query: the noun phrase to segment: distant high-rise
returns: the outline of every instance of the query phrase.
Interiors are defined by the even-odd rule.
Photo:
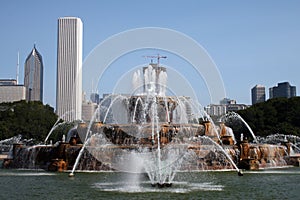
[[[92,93],[90,96],[91,101],[94,103],[99,104],[100,102],[100,98],[98,93]]]
[[[41,54],[39,53],[34,45],[33,49],[32,50],[28,56],[25,62],[24,79],[24,85],[26,89],[26,100],[29,101],[43,101],[43,63]]]
[[[264,102],[266,99],[265,91],[265,87],[262,85],[257,85],[255,86],[251,89],[252,103],[253,106],[254,104]]]
[[[83,27],[82,22],[80,18],[72,17],[63,17],[58,19],[58,36],[57,59],[57,76],[56,99],[56,110],[57,114],[67,121],[72,121],[81,119],[82,107],[82,37]]]
[[[276,86],[269,88],[269,95],[270,99],[280,97],[284,97],[288,98],[296,96],[296,86],[292,86],[288,83],[290,82],[281,82],[283,83],[278,83],[278,86]]]

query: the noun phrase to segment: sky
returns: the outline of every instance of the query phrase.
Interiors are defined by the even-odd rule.
[[[177,31],[189,37],[202,46],[216,65],[222,78],[226,92],[226,97],[237,101],[237,103],[251,104],[251,88],[258,84],[265,85],[268,98],[268,89],[280,82],[286,81],[300,89],[300,1],[279,1],[275,0],[255,1],[240,1],[168,0],[161,1],[117,0],[90,0],[84,1],[68,0],[36,1],[38,0],[17,1],[1,0],[0,5],[0,53],[1,57],[0,68],[0,79],[16,78],[17,55],[19,51],[20,58],[19,83],[23,84],[24,63],[26,58],[35,44],[43,58],[44,70],[44,103],[55,107],[56,95],[57,30],[57,18],[67,16],[80,17],[83,23],[83,59],[85,60],[97,45],[113,35],[132,29],[147,27],[159,27]],[[152,49],[134,52],[124,55],[114,62],[99,85],[98,90],[100,94],[110,92],[118,79],[123,74],[150,61],[142,56],[161,54],[169,57],[160,61],[162,65],[171,66],[179,73],[183,75],[196,92],[199,100],[203,106],[212,102],[206,97],[208,92],[203,77],[194,75],[195,73],[189,63],[172,53]]]

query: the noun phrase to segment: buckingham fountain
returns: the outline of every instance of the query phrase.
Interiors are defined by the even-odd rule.
[[[75,126],[61,142],[54,144],[43,144],[31,146],[27,146],[21,143],[15,143],[8,159],[4,160],[3,167],[10,168],[29,168],[34,169],[39,168],[51,171],[70,171],[70,176],[74,176],[75,171],[117,171],[147,174],[153,186],[163,187],[172,185],[172,181],[178,171],[232,170],[236,170],[242,176],[241,169],[254,170],[271,167],[281,167],[291,165],[299,165],[299,154],[295,153],[295,149],[286,138],[275,144],[260,143],[248,125],[254,143],[249,142],[247,138],[242,135],[236,139],[238,133],[233,133],[232,129],[226,125],[226,120],[240,120],[247,124],[237,113],[230,113],[222,117],[219,122],[214,123],[208,115],[191,98],[184,96],[167,96],[167,73],[164,67],[151,63],[150,65],[134,72],[132,80],[135,93],[128,95],[112,94],[105,97],[98,106],[90,122],[78,122]]]

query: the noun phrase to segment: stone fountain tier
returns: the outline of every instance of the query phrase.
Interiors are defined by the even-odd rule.
[[[73,145],[69,143],[61,142],[60,141],[59,145],[45,145],[25,146],[22,144],[14,144],[13,148],[13,152],[12,156],[4,160],[2,164],[2,168],[31,169],[43,169],[49,171],[56,171],[60,172],[72,169],[79,152],[82,147],[82,144],[77,144]],[[100,162],[96,159],[85,149],[82,159],[81,163],[76,170],[111,170],[110,167]]]
[[[156,134],[153,141],[152,139],[153,129],[151,124],[145,124],[141,125],[137,124],[102,124],[101,122],[97,122],[92,125],[90,131],[91,131],[90,135],[102,133],[106,136],[107,142],[118,145],[132,145],[136,144],[141,145],[154,145],[158,143]],[[172,141],[173,139],[176,140],[180,138],[195,137],[205,135],[212,136],[209,132],[210,129],[205,130],[205,126],[198,124],[171,124],[161,123],[158,128],[160,135],[160,144],[166,144]],[[78,125],[77,131],[80,136],[81,134],[81,138],[85,137],[88,128],[88,124],[82,123]],[[93,140],[93,138],[90,139]]]
[[[219,140],[212,125],[208,122],[201,124],[177,124],[161,123],[158,125],[160,146],[162,151],[162,157],[168,154],[167,148],[180,149],[185,149],[188,154],[188,158],[184,158],[179,170],[208,170],[233,169],[232,165],[227,161],[220,148],[222,148],[240,168],[244,169],[255,170],[262,168],[287,166],[287,164],[299,166],[299,155],[290,155],[290,146],[288,142],[281,145],[261,144],[254,144],[250,143],[246,140],[234,145],[231,136],[225,133],[223,128],[220,129],[220,133],[221,140]],[[151,124],[105,124],[96,122],[91,125],[88,145],[84,151],[76,170],[117,170],[112,164],[112,160],[121,156],[125,152],[139,152],[143,151],[150,152],[157,150],[158,144],[158,138],[155,133],[154,138],[153,137]],[[18,168],[43,169],[51,171],[60,171],[71,170],[82,147],[80,140],[87,131],[88,124],[83,123],[78,125],[77,130],[80,138],[72,139],[68,142],[60,142],[59,145],[45,145],[25,146],[22,144],[14,144],[11,157],[3,161],[3,167],[8,168]],[[217,143],[221,141],[223,144]]]
[[[49,171],[56,171],[60,172],[68,170],[71,170],[74,164],[82,145],[73,145],[62,143],[58,146],[44,146],[34,147],[35,151],[27,150],[31,147],[20,146],[16,146],[15,149],[17,152],[12,158],[4,160],[3,165],[4,168],[42,169]],[[129,152],[135,152],[140,150],[142,146],[134,145],[109,145],[102,147],[87,146],[76,169],[76,170],[91,171],[96,171],[119,170],[112,164],[114,159],[118,158],[124,151]],[[220,165],[221,160],[216,159],[219,157],[212,149],[212,145],[200,145],[200,143],[192,143],[188,145],[185,145],[185,148],[192,153],[193,158],[185,160],[182,164],[180,170],[206,170],[229,169],[233,169],[228,162],[226,166]],[[148,149],[151,153],[152,149],[156,149],[157,145],[144,144],[142,148]],[[176,144],[171,147],[174,148],[182,148],[182,144]],[[95,158],[97,153],[101,153],[101,161]],[[98,151],[100,147],[101,152]]]
[[[240,147],[241,150],[240,157],[239,167],[242,168],[251,170],[255,170],[263,168],[272,168],[281,167],[289,165],[297,165],[297,163],[298,159],[290,159],[293,157],[289,154],[289,150],[290,146],[289,143],[280,144],[276,145],[270,144],[251,144],[246,140],[245,140],[241,142]]]
[[[83,155],[76,170],[115,170],[111,164],[111,160],[118,157],[121,151],[133,152],[140,151],[141,148],[150,152],[157,149],[158,145],[157,137],[152,140],[151,126],[149,124],[144,126],[143,137],[136,137],[139,135],[130,135],[129,133],[135,132],[140,125],[136,125],[120,124],[116,125],[110,124],[94,123],[91,128],[91,135],[89,138],[89,144],[84,151]],[[192,159],[185,160],[181,169],[185,170],[189,169],[196,170],[211,170],[224,168],[220,164],[221,161],[217,159],[218,156],[212,144],[205,144],[200,141],[190,139],[192,138],[199,138],[199,136],[204,136],[211,137],[211,133],[206,132],[205,125],[193,124],[160,124],[160,143],[163,151],[172,145],[172,148],[179,149],[184,148],[191,153]],[[53,171],[60,171],[71,170],[82,147],[82,144],[78,144],[71,139],[68,143],[60,141],[59,145],[38,145],[29,147],[21,144],[15,144],[13,150],[13,156],[5,161],[3,167],[10,168],[29,168],[34,169],[38,168]],[[96,136],[101,133],[105,135],[106,141],[102,144],[96,143]],[[80,124],[78,127],[78,133],[82,132],[86,132],[87,124]],[[95,156],[99,151],[100,147],[105,154],[99,156]],[[216,162],[210,162],[213,158]],[[225,168],[233,168],[228,165]],[[94,157],[101,158],[100,161]]]
[[[217,135],[213,133],[214,129],[210,126],[208,122],[203,125],[199,124],[188,124],[162,123],[158,124],[159,127],[154,129],[159,130],[159,144],[158,143],[158,139],[157,134],[153,134],[153,129],[152,124],[102,124],[101,122],[97,122],[90,126],[90,132],[89,141],[86,148],[94,155],[106,163],[112,163],[112,159],[120,156],[121,150],[133,151],[144,151],[148,152],[157,151],[159,145],[160,143],[161,150],[163,153],[167,148],[180,149],[184,148],[192,159],[186,159],[182,164],[181,170],[205,170],[228,169],[233,169],[233,167],[230,163],[230,161],[226,161],[226,156],[219,156],[223,154],[222,149],[216,149],[216,141],[218,141]],[[79,135],[85,133],[87,130],[88,124],[79,124],[78,129]],[[207,144],[200,139],[205,136]],[[234,150],[233,146],[228,148],[231,148],[233,152]]]
[[[295,155],[291,155],[286,158],[286,161],[288,165],[291,165],[300,167],[300,154],[293,154]]]

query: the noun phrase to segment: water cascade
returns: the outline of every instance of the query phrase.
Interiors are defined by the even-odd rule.
[[[55,123],[49,132],[47,136],[44,141],[44,144],[46,144],[48,139],[51,135],[54,130],[61,125],[65,124],[66,123],[68,122],[60,122],[64,117],[70,114],[74,113],[74,110],[71,111],[67,112],[62,115],[63,116],[58,117],[57,121]]]
[[[88,140],[90,132],[91,126],[92,126],[92,122],[95,121],[96,115],[97,117],[97,112],[95,112],[91,121],[88,127],[87,131],[85,135],[81,135],[81,138],[84,143],[83,144],[82,148],[81,148],[79,153],[77,157],[74,165],[70,174],[69,175],[70,177],[74,176],[74,171],[75,171],[81,157],[89,140]],[[95,110],[97,111],[100,106],[97,106],[99,107]]]
[[[256,143],[258,143],[257,139],[251,128],[245,120],[238,114],[234,112],[228,112],[227,114],[220,118],[220,121],[227,122],[225,121],[231,119],[236,120],[240,120],[247,128],[251,134],[253,138],[253,141]]]

